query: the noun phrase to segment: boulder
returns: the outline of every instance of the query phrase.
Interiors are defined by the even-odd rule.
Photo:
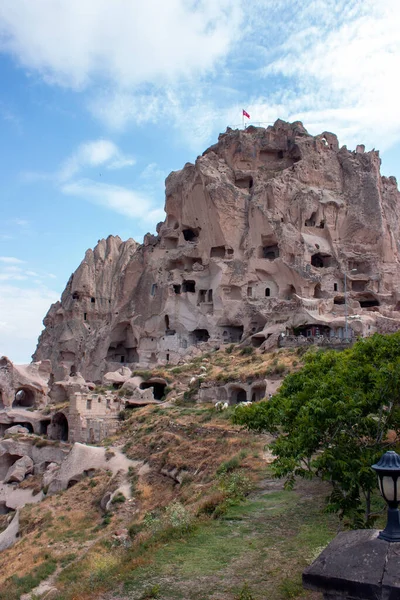
[[[44,488],[49,486],[52,481],[56,478],[58,474],[61,466],[56,463],[50,463],[47,467],[43,475],[42,483],[43,487]]]
[[[20,425],[15,425],[6,429],[5,434],[5,435],[24,434],[29,434],[29,430],[27,428]]]
[[[24,456],[17,460],[9,469],[4,479],[4,483],[21,483],[25,478],[29,474],[33,473],[34,464],[32,459],[28,456]]]

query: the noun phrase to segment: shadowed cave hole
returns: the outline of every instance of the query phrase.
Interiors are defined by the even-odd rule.
[[[327,268],[331,266],[332,266],[332,256],[328,255],[329,254],[315,253],[311,258],[311,265],[317,268]]]
[[[12,424],[14,425],[18,425],[27,429],[28,429],[29,433],[34,433],[34,430],[32,424],[29,422],[16,422]]]
[[[68,421],[66,417],[63,413],[60,412],[55,414],[52,420],[52,429],[51,438],[54,439],[64,441],[68,441],[69,429]]]
[[[15,398],[12,405],[13,408],[21,407],[22,408],[33,407],[35,398],[33,393],[30,389],[26,388],[19,388],[15,394]]]
[[[182,287],[182,291],[185,293],[186,292],[191,293],[195,293],[195,285],[196,285],[194,280],[184,280],[183,283]]]
[[[164,397],[166,385],[165,383],[155,382],[151,382],[151,380],[146,382],[142,382],[140,385],[140,389],[145,390],[143,389],[153,388],[153,393],[154,399],[159,400],[160,400]]]
[[[247,395],[246,391],[242,388],[233,388],[231,394],[231,404],[237,404],[241,402],[246,402],[247,400]]]
[[[208,341],[210,337],[209,333],[207,329],[195,329],[192,333],[194,343],[204,342]]]
[[[185,240],[190,242],[195,241],[198,237],[199,233],[198,229],[187,228],[182,230],[182,233]]]

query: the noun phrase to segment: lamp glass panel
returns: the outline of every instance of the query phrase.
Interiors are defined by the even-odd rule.
[[[395,483],[392,477],[390,476],[384,476],[382,479],[382,485],[381,492],[383,487],[383,496],[384,496],[386,500],[390,502],[395,500]]]
[[[399,501],[400,497],[400,477],[398,477],[396,483],[396,487],[397,491],[396,500]]]

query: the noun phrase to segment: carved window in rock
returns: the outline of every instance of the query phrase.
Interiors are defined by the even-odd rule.
[[[151,296],[155,296],[157,291],[157,287],[158,287],[156,283],[153,283],[151,287]]]
[[[261,257],[265,259],[272,260],[274,260],[279,257],[280,251],[279,252],[279,247],[276,245],[271,245],[267,246],[263,246],[262,248]]]
[[[88,320],[87,319],[87,314],[85,311],[84,316],[84,321]]]
[[[313,212],[310,218],[305,220],[305,226],[308,227],[315,227],[316,223],[316,214],[317,213]]]
[[[207,290],[201,289],[200,291],[199,289],[198,302],[199,303],[204,303],[206,302],[206,298]]]
[[[314,298],[322,298],[322,292],[320,283],[317,283],[314,289]]]
[[[271,293],[271,291],[269,287],[268,287],[266,288],[265,289],[265,297],[270,297]]]
[[[235,183],[236,187],[238,187],[242,189],[252,189],[253,185],[253,177],[249,175],[249,176],[243,175],[245,176],[240,176],[236,178]]]
[[[317,253],[311,257],[311,265],[317,268],[327,268],[332,266],[332,256],[327,254]]]
[[[288,285],[285,291],[285,297],[287,300],[291,300],[293,299],[295,294],[296,294],[296,290],[294,286],[291,284],[289,285]]]
[[[214,290],[210,289],[208,291],[208,296],[207,298],[209,303],[212,303],[213,301],[213,291]]]
[[[173,287],[174,293],[178,295],[181,294],[181,285],[179,284],[173,284]]]
[[[224,259],[226,254],[225,246],[219,246],[215,247],[212,247],[210,253],[210,258],[219,258]]]
[[[87,410],[91,410],[92,408],[92,399],[87,399],[86,402],[86,408]]]
[[[247,286],[247,297],[251,298],[253,295],[253,289],[250,285],[248,288]]]
[[[72,295],[73,300],[79,300],[79,296],[78,292],[74,292]]]
[[[336,283],[334,283],[334,291],[338,291],[338,284]]]
[[[93,297],[91,297],[91,303],[95,303],[95,298]]]
[[[184,280],[183,282],[182,289],[184,293],[195,293],[195,285],[196,285],[194,280]]]
[[[182,230],[182,233],[185,241],[193,242],[196,241],[199,235],[199,229],[186,228]]]

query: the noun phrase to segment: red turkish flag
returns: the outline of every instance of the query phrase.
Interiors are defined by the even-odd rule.
[[[248,117],[246,118],[250,119],[250,115],[243,109],[243,116]]]

